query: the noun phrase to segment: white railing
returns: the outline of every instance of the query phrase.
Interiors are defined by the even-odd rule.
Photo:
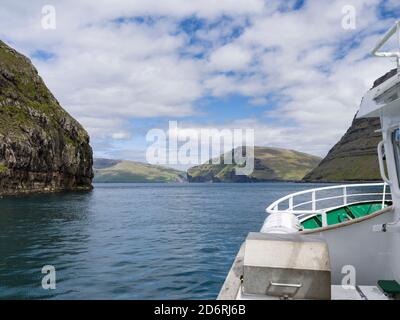
[[[296,215],[299,219],[316,214],[321,214],[322,218],[322,224],[326,226],[326,212],[339,207],[356,203],[375,201],[379,201],[384,209],[386,201],[391,200],[391,195],[388,191],[388,183],[366,183],[364,184],[357,184],[337,185],[311,189],[294,193],[281,198],[267,207],[266,212],[270,214],[275,213],[291,213]]]
[[[378,57],[396,57],[398,68],[400,71],[400,21],[397,21],[377,44],[372,51],[372,54]],[[389,41],[389,40],[393,35],[397,35],[397,37],[398,51],[384,52],[379,51],[383,46],[383,45]]]

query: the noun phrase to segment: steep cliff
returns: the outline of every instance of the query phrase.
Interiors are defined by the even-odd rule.
[[[381,180],[376,149],[378,143],[382,138],[380,133],[375,131],[380,128],[380,121],[376,118],[368,118],[366,119],[354,119],[352,125],[341,139],[329,152],[317,167],[304,177],[303,181],[319,181],[323,182],[346,181],[368,181]]]
[[[89,144],[89,136],[82,126],[65,111],[47,88],[29,59],[0,41],[0,194],[12,194],[39,191],[50,191],[84,189],[90,189],[93,175],[92,168],[92,150]]]
[[[204,164],[190,168],[187,173],[188,182],[251,182],[274,181],[297,181],[302,179],[311,169],[315,168],[321,159],[315,156],[295,151],[278,148],[260,147],[255,147],[254,152],[254,171],[248,175],[236,175],[235,170],[238,164],[224,164],[224,154],[220,158],[220,164],[213,164],[208,162]]]
[[[332,182],[339,181],[372,181],[381,180],[377,155],[377,145],[382,138],[381,133],[375,131],[380,129],[380,120],[377,118],[363,118],[361,119],[354,119],[349,129],[341,139],[329,152],[317,167],[304,177],[303,181],[328,181]],[[373,88],[396,74],[396,68],[378,79],[374,83]]]

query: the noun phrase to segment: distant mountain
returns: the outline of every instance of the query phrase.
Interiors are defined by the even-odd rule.
[[[316,168],[304,177],[304,181],[326,182],[347,181],[378,181],[382,180],[380,175],[377,154],[377,145],[382,139],[382,134],[376,131],[380,129],[380,122],[379,118],[365,118],[357,119],[355,118],[348,130],[340,140],[329,152]],[[398,69],[394,69],[378,79],[374,82],[373,88],[377,86],[396,74]]]
[[[224,155],[221,156],[220,161],[221,164],[213,164],[208,162],[199,166],[192,167],[188,170],[187,177],[189,182],[251,182],[274,181],[296,181],[300,180],[309,172],[318,165],[321,158],[292,150],[278,148],[260,147],[255,147],[254,152],[254,172],[247,176],[235,175],[235,169],[238,164],[223,164]]]
[[[95,158],[93,163],[94,175],[94,182],[120,183],[139,182],[181,182],[186,181],[186,173],[184,172],[165,167],[138,162],[122,160],[105,159],[101,158]]]

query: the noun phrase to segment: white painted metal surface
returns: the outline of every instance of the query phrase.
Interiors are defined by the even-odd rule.
[[[400,72],[378,86],[368,91],[364,96],[361,103],[359,111],[357,114],[357,118],[372,117],[380,117],[382,114],[384,108],[387,116],[395,116],[398,112],[400,104]]]
[[[331,285],[331,299],[334,300],[390,300],[390,298],[386,296],[375,286],[361,286],[349,288],[345,287],[341,285]],[[242,289],[240,289],[236,297],[237,300],[279,300],[279,297],[276,297],[264,295],[252,295],[244,293]]]
[[[387,296],[376,286],[358,286],[358,289],[366,300],[390,300],[388,296]]]
[[[319,231],[317,228],[312,235],[320,235],[328,244],[331,261],[331,269],[332,273],[331,284],[340,285],[346,273],[346,266],[350,266],[354,269],[356,277],[356,285],[376,285],[378,280],[387,279],[393,279],[390,259],[392,255],[391,240],[391,234],[380,232],[372,232],[373,225],[384,223],[393,219],[393,211],[390,207],[385,209],[385,212],[374,217],[365,219],[364,221]]]
[[[268,216],[265,221],[261,229],[261,233],[294,233],[300,231],[300,224],[299,220],[295,214],[287,212],[282,213],[273,213]]]
[[[381,117],[381,121],[386,116],[390,115],[395,116],[399,114],[400,102],[400,20],[393,25],[393,26],[378,43],[372,51],[372,54],[378,57],[395,57],[397,61],[397,68],[398,70],[397,75],[395,75],[378,86],[368,91],[364,96],[357,116],[358,118],[367,117]],[[398,51],[384,52],[378,51],[395,35],[397,36],[398,47]]]
[[[377,57],[396,57],[398,62],[398,66],[400,69],[400,21],[397,21],[377,44],[372,51],[372,54],[376,56]],[[391,37],[397,34],[398,47],[398,51],[386,52],[382,52],[378,51],[384,46],[382,45],[386,44]]]
[[[317,236],[312,237],[299,234],[274,234],[250,233],[246,239],[245,244],[243,267],[243,291],[248,294],[269,295],[285,298],[310,299],[330,299],[330,291],[331,273],[330,258],[327,243],[321,237]]]
[[[363,298],[355,287],[345,287],[341,285],[332,285],[331,288],[331,299],[334,300],[363,300]]]
[[[300,219],[300,221],[312,215],[322,214],[323,226],[327,225],[326,211],[349,204],[373,201],[380,201],[382,204],[382,208],[384,208],[385,201],[391,199],[391,195],[388,191],[388,185],[385,183],[365,183],[363,184],[351,184],[331,186],[311,189],[298,192],[288,195],[274,202],[266,208],[266,212],[270,214],[282,214],[287,213],[295,215]],[[337,195],[332,196],[336,191]],[[378,188],[381,191],[377,192]]]

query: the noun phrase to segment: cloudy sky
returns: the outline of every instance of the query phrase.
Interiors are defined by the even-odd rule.
[[[167,128],[169,120],[177,120],[181,128],[254,128],[256,145],[284,147],[323,156],[346,131],[359,105],[362,96],[376,78],[395,66],[394,61],[369,57],[369,53],[375,43],[400,15],[400,2],[396,0],[338,0],[332,1],[310,0],[303,1],[253,0],[65,0],[28,1],[0,0],[0,39],[30,57],[48,86],[66,110],[79,120],[89,132],[95,156],[143,160],[146,147],[145,134],[151,128]],[[46,29],[42,27],[44,5],[53,5],[56,11],[56,29]],[[355,29],[343,28],[342,22],[349,6],[354,6],[356,15]]]

